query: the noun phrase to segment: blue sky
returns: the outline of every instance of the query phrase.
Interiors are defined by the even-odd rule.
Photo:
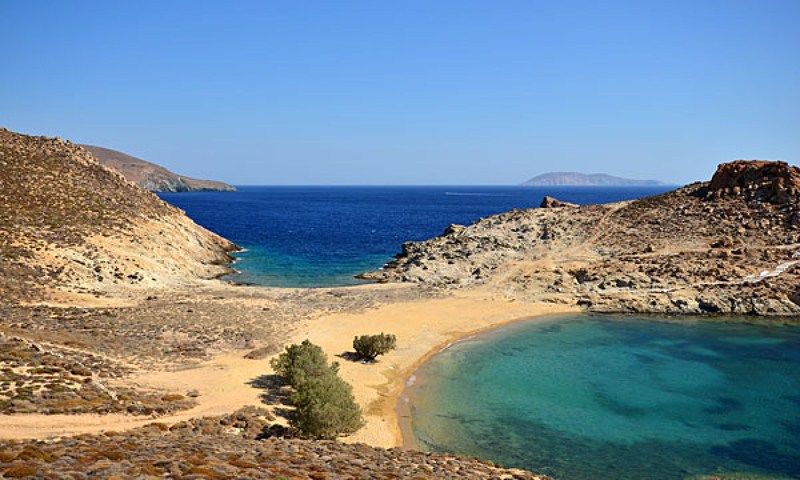
[[[718,163],[738,158],[768,158],[800,163],[800,1],[732,1],[540,2],[536,1],[338,2],[181,2],[36,2],[0,0],[0,125],[27,133],[53,135],[121,150],[186,174],[244,184],[515,184],[544,171],[571,170],[682,182],[707,178]]]

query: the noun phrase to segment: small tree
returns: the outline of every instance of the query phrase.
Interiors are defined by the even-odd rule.
[[[338,376],[338,363],[334,362],[329,365],[322,348],[306,340],[299,344],[290,345],[277,357],[271,360],[271,365],[275,372],[286,380],[294,389],[289,398],[289,403],[295,407],[295,411],[289,423],[307,437],[319,439],[334,439],[339,436],[353,433],[363,425],[362,413],[353,396],[351,386]]]
[[[292,387],[297,388],[307,379],[317,377],[331,372],[335,374],[338,370],[338,365],[335,361],[332,365],[328,365],[326,356],[321,348],[308,340],[304,340],[300,345],[294,344],[286,347],[285,352],[281,353],[278,357],[272,359],[270,363],[276,374],[282,376]]]
[[[364,335],[355,337],[353,341],[353,347],[360,357],[373,362],[377,356],[382,355],[396,348],[396,336],[392,334],[387,334],[381,333],[377,335]]]
[[[308,378],[299,385],[290,397],[290,403],[296,408],[294,416],[290,419],[290,424],[301,431],[304,436],[317,439],[334,439],[339,436],[353,433],[364,425],[361,409],[356,403],[353,396],[351,386],[344,381],[331,369],[328,373],[315,377]]]

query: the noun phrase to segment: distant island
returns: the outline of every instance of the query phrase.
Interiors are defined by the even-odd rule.
[[[128,180],[147,190],[155,192],[180,192],[203,191],[236,191],[235,187],[219,181],[196,179],[176,174],[161,166],[115,150],[92,145],[80,145],[93,155],[101,164],[119,172]]]
[[[549,172],[534,177],[522,183],[521,186],[650,186],[665,185],[665,183],[655,180],[640,180],[617,177],[611,175],[599,173],[593,174],[586,174],[575,172]]]

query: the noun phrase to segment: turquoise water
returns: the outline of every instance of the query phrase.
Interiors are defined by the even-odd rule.
[[[510,466],[523,467],[561,479],[679,479],[694,475],[727,472],[774,474],[782,478],[800,478],[800,328],[711,321],[657,321],[623,317],[570,316],[520,324],[453,345],[421,367],[409,392],[412,430],[422,449],[472,455]]]

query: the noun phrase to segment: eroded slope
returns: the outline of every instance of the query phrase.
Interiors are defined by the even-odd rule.
[[[236,248],[233,244],[197,225],[180,211],[126,180],[119,174],[99,164],[85,149],[57,138],[27,136],[0,129],[0,297],[5,302],[56,299],[65,295],[96,296],[111,292],[154,286],[177,284],[221,274],[229,258],[226,252]]]

